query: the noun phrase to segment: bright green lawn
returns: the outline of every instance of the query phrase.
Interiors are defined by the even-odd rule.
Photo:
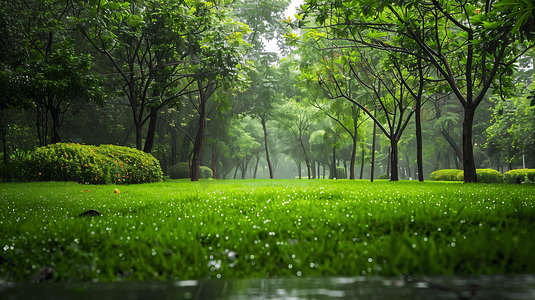
[[[54,280],[97,280],[101,281],[218,278],[241,278],[273,276],[449,274],[535,273],[535,187],[529,186],[471,184],[436,182],[408,182],[329,180],[246,180],[238,181],[208,180],[195,183],[187,181],[169,181],[153,184],[122,186],[107,185],[99,186],[52,182],[36,183],[0,184],[0,279],[17,281],[29,279],[42,267],[54,267]],[[103,216],[80,218],[75,216],[89,209],[99,210]]]

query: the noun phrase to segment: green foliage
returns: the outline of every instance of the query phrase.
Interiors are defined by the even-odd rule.
[[[169,168],[169,175],[171,179],[181,179],[190,178],[190,173],[189,164],[186,162],[180,162]]]
[[[381,175],[377,178],[380,179],[389,179],[390,177],[388,173],[386,173]]]
[[[205,166],[200,166],[200,178],[207,179],[213,178],[213,172],[209,167]]]
[[[456,181],[460,180],[456,177],[463,172],[462,170],[454,169],[441,169],[443,170],[438,170],[431,173],[430,178],[431,180],[444,181]]]
[[[72,181],[80,183],[101,184],[111,183],[120,184],[155,182],[162,180],[163,174],[158,161],[151,155],[138,150],[126,147],[110,145],[104,145],[98,146],[60,143],[37,148],[27,162],[26,179],[30,181]]]
[[[337,166],[336,169],[337,180],[338,179],[347,179],[347,173],[345,168],[341,166]]]
[[[535,169],[515,169],[507,172],[503,174],[505,182],[512,184],[516,184],[517,182],[517,178],[520,178],[520,181],[525,183],[526,182],[535,182]]]
[[[111,182],[117,184],[131,184],[153,182],[157,182],[163,180],[163,174],[158,160],[152,155],[136,149],[122,146],[110,145],[101,145],[93,150],[100,158],[108,163]]]
[[[477,178],[477,182],[480,183],[503,183],[504,181],[503,175],[499,172],[493,169],[476,169]],[[460,172],[457,176],[457,180],[460,181],[464,181],[464,172]]]
[[[171,179],[186,179],[191,177],[190,173],[189,164],[186,162],[180,162],[169,168],[169,175]],[[206,179],[213,178],[213,172],[209,167],[205,166],[199,166],[200,170],[199,177],[202,179]]]

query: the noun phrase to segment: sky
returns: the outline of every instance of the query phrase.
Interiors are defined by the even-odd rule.
[[[296,7],[297,7],[303,3],[303,0],[291,0],[291,2],[289,6],[284,13],[284,15],[285,19],[289,17],[292,19],[295,19],[294,15],[296,12]],[[266,46],[266,50],[272,52],[279,52],[275,40],[272,41],[266,42],[265,41]]]

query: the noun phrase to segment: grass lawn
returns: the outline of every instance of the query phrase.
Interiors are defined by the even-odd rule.
[[[51,281],[97,281],[272,277],[281,276],[363,275],[535,273],[535,187],[500,184],[469,184],[442,182],[389,181],[309,180],[207,180],[194,183],[187,181],[168,181],[152,184],[128,185],[84,185],[72,183],[54,182],[0,184],[0,280],[21,281],[30,279],[43,267],[53,268]],[[81,218],[77,215],[90,209],[98,210],[102,216]]]

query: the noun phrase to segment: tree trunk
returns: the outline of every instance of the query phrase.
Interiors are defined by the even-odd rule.
[[[392,146],[388,146],[387,164],[387,171],[386,173],[389,177],[391,180],[391,172],[392,162]],[[392,145],[392,138],[390,141]]]
[[[372,183],[374,180],[374,175],[375,161],[375,157],[376,131],[376,124],[374,121],[372,137],[373,135],[372,142],[372,151],[371,166],[370,179]]]
[[[331,179],[337,179],[336,161],[336,146],[333,147],[333,151],[332,166]]]
[[[391,141],[390,162],[391,166],[390,181],[397,181],[399,180],[399,176],[398,163],[399,162],[398,155],[398,141],[396,138],[392,138]]]
[[[421,182],[425,181],[424,180],[423,167],[423,143],[422,139],[421,118],[421,99],[417,97],[416,102],[416,110],[415,115],[416,121],[415,119],[416,130],[417,152],[417,158],[418,180]]]
[[[215,142],[212,146],[212,165],[213,179],[217,179],[217,157],[216,153]]]
[[[197,83],[199,91],[198,95],[199,99],[198,107],[199,119],[197,135],[196,135],[193,152],[193,158],[192,162],[190,176],[191,174],[191,181],[198,181],[200,173],[199,166],[200,168],[200,162],[203,144],[205,134],[206,122],[206,104],[207,98],[210,94],[209,92],[210,88],[207,86],[204,91],[202,85],[202,80],[198,79]]]
[[[307,168],[308,179],[311,179],[311,171],[310,162],[309,162],[305,146],[304,145],[302,138],[299,139],[299,140],[303,150],[304,154],[305,161]],[[301,174],[299,174],[300,178],[301,180]]]
[[[363,179],[363,175],[365,159],[365,149],[363,145],[362,149],[361,166],[360,171],[360,175],[359,179]]]
[[[302,179],[301,172],[302,168],[301,170],[301,162],[299,162],[297,163],[297,167],[298,175],[299,179]]]
[[[60,109],[51,105],[49,108],[52,118],[52,133],[53,131],[52,137],[52,141],[51,139],[52,144],[59,143],[61,143],[61,138],[59,134],[58,130],[60,126]]]
[[[240,164],[237,164],[235,168],[235,170],[234,174],[233,179],[236,179],[237,176],[237,172],[239,168]]]
[[[154,145],[154,140],[156,131],[157,119],[157,110],[151,110],[149,117],[149,124],[145,141],[145,145],[143,151],[146,153],[151,153],[152,149]]]
[[[270,179],[272,179],[274,178],[272,165],[271,162],[268,149],[268,142],[267,137],[268,135],[266,126],[266,122],[263,118],[261,121],[262,128],[263,126],[264,136],[264,140],[266,153],[266,157],[269,171],[270,175]]]
[[[256,156],[256,162],[253,175],[253,179],[254,179],[258,178],[256,177],[259,163],[260,158],[258,154]]]
[[[475,163],[473,150],[472,139],[472,131],[475,108],[468,104],[467,104],[464,110],[465,112],[463,124],[463,133],[462,137],[463,147],[463,157],[464,181],[468,183],[474,182],[473,183],[477,182],[476,168]]]
[[[411,178],[412,178],[410,163],[410,158],[408,154],[405,154],[407,162],[407,167],[408,177]]]
[[[357,142],[357,130],[355,130],[355,132],[353,136],[353,142],[351,156],[349,168],[350,172],[349,171],[350,174],[349,179],[354,180],[355,178],[355,168],[354,168],[356,160]]]

